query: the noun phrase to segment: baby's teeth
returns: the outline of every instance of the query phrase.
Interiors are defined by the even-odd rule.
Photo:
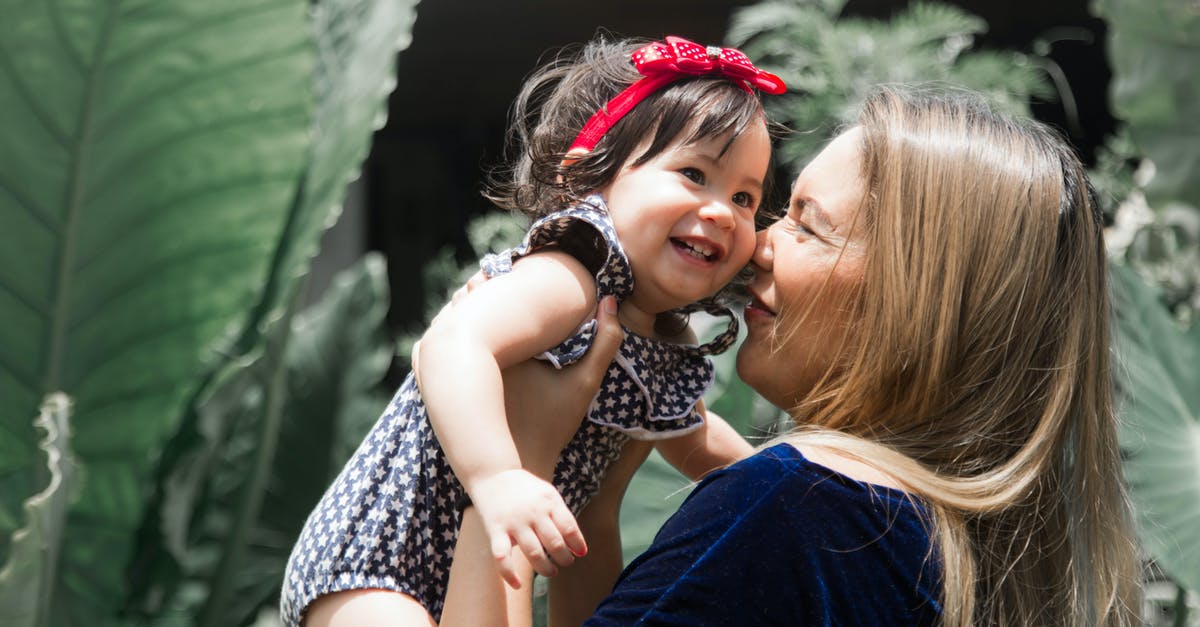
[[[702,258],[706,258],[712,254],[711,250],[705,247],[703,248],[698,245],[684,242],[685,245],[693,255]]]

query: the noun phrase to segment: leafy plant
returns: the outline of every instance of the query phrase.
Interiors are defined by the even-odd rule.
[[[869,90],[880,83],[950,83],[975,89],[988,95],[1000,106],[1027,113],[1029,97],[1051,98],[1054,94],[1035,57],[1012,51],[987,51],[972,48],[974,36],[985,31],[985,21],[953,6],[917,1],[887,21],[839,17],[846,0],[768,0],[736,11],[727,37],[732,44],[743,48],[758,64],[780,75],[789,86],[789,95],[764,101],[769,114],[795,131],[779,148],[783,162],[796,166],[811,157],[839,126],[848,122]]]
[[[1161,304],[1158,292],[1127,266],[1113,265],[1111,274],[1116,302],[1117,385],[1124,403],[1121,439],[1126,458],[1124,469],[1134,503],[1143,546],[1182,586],[1200,591],[1200,525],[1195,524],[1200,513],[1200,406],[1200,386],[1196,385],[1195,365],[1200,362],[1200,324],[1184,331]]]
[[[1200,208],[1200,141],[1200,130],[1194,122],[1200,114],[1200,84],[1193,69],[1200,60],[1200,14],[1193,2],[1141,2],[1137,0],[1093,0],[1092,11],[1107,21],[1109,29],[1108,47],[1114,74],[1110,87],[1110,100],[1114,113],[1127,123],[1129,135],[1147,160],[1153,163],[1155,172],[1145,189],[1150,205],[1161,207],[1170,202],[1180,202]]]
[[[178,567],[156,569],[158,604],[172,603],[180,576],[200,572],[174,551],[192,549],[192,524],[215,514],[219,504],[203,502],[217,487],[180,480],[180,467],[207,443],[200,418],[232,384],[248,396],[263,393],[263,411],[250,472],[221,487],[236,496],[227,535],[211,557],[217,565],[208,580],[205,622],[227,625],[223,601],[235,597],[227,574],[240,571],[270,484],[274,444],[284,431],[286,359],[292,335],[297,290],[321,231],[335,218],[342,187],[355,173],[393,84],[393,53],[407,43],[413,3],[360,0],[157,1],[77,3],[0,2],[0,105],[8,116],[0,141],[0,390],[0,558],[13,565],[25,497],[44,490],[49,479],[31,420],[42,400],[61,390],[70,398],[80,492],[67,511],[64,530],[42,568],[55,574],[39,624],[114,624],[123,602],[137,608],[155,603],[132,593],[126,576],[171,555]],[[257,366],[262,388],[236,383],[237,372],[255,366],[261,355],[271,367]],[[0,582],[0,594],[10,594],[12,579]],[[158,497],[146,501],[158,475]]]
[[[1118,263],[1113,272],[1118,320],[1118,387],[1123,398],[1121,443],[1128,460],[1125,467],[1143,546],[1170,579],[1180,586],[1174,604],[1177,625],[1186,622],[1188,589],[1200,593],[1200,542],[1195,523],[1200,517],[1200,486],[1196,461],[1200,456],[1200,401],[1196,394],[1196,359],[1200,354],[1200,329],[1196,315],[1200,307],[1200,171],[1200,138],[1194,123],[1200,85],[1186,68],[1200,61],[1200,12],[1185,3],[1142,3],[1125,0],[1095,0],[1091,7],[1108,22],[1110,59],[1114,74],[1110,90],[1111,107],[1124,123],[1122,131],[1108,143],[1112,159],[1100,161],[1100,181],[1116,181],[1114,226],[1110,231],[1110,252]]]
[[[272,326],[265,343],[223,373],[196,408],[202,444],[171,469],[161,515],[169,546],[152,543],[144,547],[153,566],[139,571],[138,613],[161,624],[246,625],[263,605],[274,601],[292,545],[304,519],[387,401],[376,387],[391,361],[392,348],[382,329],[388,303],[384,261],[378,255],[371,255],[339,276],[323,300],[308,310]]]

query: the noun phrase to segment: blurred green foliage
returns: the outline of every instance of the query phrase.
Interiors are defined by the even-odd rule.
[[[366,259],[349,282],[312,311],[301,313],[297,296],[322,232],[339,212],[345,184],[355,176],[393,85],[395,52],[407,45],[415,3],[374,0],[151,1],[46,3],[0,0],[0,109],[7,115],[0,137],[0,446],[0,588],[5,625],[246,624],[273,598],[295,531],[347,453],[338,424],[363,411],[373,420],[380,402],[371,388],[387,365],[390,343],[380,335],[387,295],[379,259]],[[44,444],[35,425],[40,406],[51,401],[73,410],[56,412]]]
[[[974,37],[987,29],[984,20],[954,6],[916,1],[887,21],[839,17],[846,0],[770,0],[736,10],[728,34],[729,43],[743,49],[757,64],[781,76],[789,86],[788,96],[763,99],[770,115],[793,130],[778,150],[783,162],[794,167],[804,163],[855,114],[860,102],[874,86],[884,83],[953,84],[983,92],[1004,109],[1027,113],[1030,96],[1049,99],[1056,95],[1040,65],[1041,59],[1018,52],[974,49]]]

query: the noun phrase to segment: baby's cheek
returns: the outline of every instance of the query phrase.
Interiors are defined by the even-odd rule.
[[[739,268],[749,263],[752,257],[756,247],[757,239],[752,221],[746,228],[741,228],[741,224],[737,230],[733,247],[730,257],[731,262]]]

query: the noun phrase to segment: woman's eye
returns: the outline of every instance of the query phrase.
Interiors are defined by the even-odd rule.
[[[752,194],[745,192],[738,192],[733,195],[731,200],[737,206],[745,208],[754,208],[755,204],[755,199]]]
[[[796,215],[791,212],[789,212],[785,218],[794,231],[798,234],[809,236],[813,236],[816,234],[804,224]]]
[[[807,207],[807,201],[801,200],[793,203],[792,207],[787,213],[787,219],[794,227],[797,232],[807,235],[815,235],[815,233],[802,222],[802,217],[804,212]]]
[[[680,169],[680,173],[694,183],[702,185],[705,181],[705,175],[701,170],[694,168],[689,167]]]

